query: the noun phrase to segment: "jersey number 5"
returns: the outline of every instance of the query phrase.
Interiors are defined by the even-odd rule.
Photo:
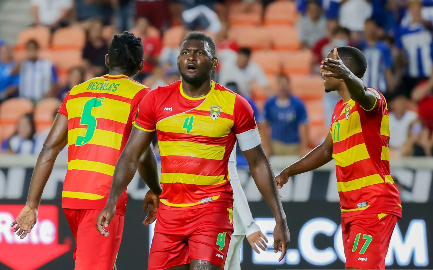
[[[94,108],[101,107],[103,102],[103,98],[93,98],[91,99],[85,103],[82,115],[80,121],[80,125],[87,125],[86,135],[82,136],[78,136],[76,142],[76,146],[81,146],[87,143],[91,140],[94,135],[95,130],[97,125],[97,121],[96,119],[92,114],[92,109]]]

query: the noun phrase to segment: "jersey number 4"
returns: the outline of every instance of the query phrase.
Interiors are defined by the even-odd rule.
[[[361,255],[365,253],[372,240],[373,237],[370,235],[368,235],[364,234],[362,238],[366,240],[364,244],[359,252]],[[361,235],[361,233],[358,233],[355,238],[354,244],[352,250],[352,252],[355,252],[357,250],[359,242]]]
[[[87,125],[86,134],[83,136],[78,136],[76,142],[76,146],[81,146],[87,143],[93,138],[97,124],[97,120],[96,119],[92,114],[92,109],[94,108],[101,107],[104,99],[102,98],[93,98],[91,99],[85,103],[83,111],[81,117],[80,121],[80,125]]]

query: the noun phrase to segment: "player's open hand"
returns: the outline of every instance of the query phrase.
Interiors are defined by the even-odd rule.
[[[36,209],[26,205],[21,211],[17,218],[15,219],[11,225],[11,226],[18,236],[20,236],[20,239],[24,239],[28,233],[30,233],[31,230],[36,223],[38,214]]]
[[[333,77],[339,79],[344,79],[348,77],[351,73],[351,71],[345,66],[343,62],[340,58],[338,54],[337,48],[334,48],[333,54],[333,58],[326,58],[326,59],[322,61],[322,65],[320,66],[321,70],[321,75],[324,77]]]
[[[156,216],[157,210],[159,206],[159,196],[155,194],[150,190],[149,190],[146,195],[144,199],[143,213],[144,212],[146,212],[150,206],[149,212],[146,217],[142,224],[147,226],[152,223],[156,220]]]
[[[284,219],[276,224],[273,235],[274,237],[274,252],[276,253],[279,251],[283,252],[282,253],[279,259],[280,262],[284,257],[285,257],[288,246],[288,244],[290,240],[290,233],[287,225],[287,221]]]
[[[256,253],[260,254],[258,247],[264,251],[266,251],[268,241],[266,237],[261,231],[258,231],[254,233],[248,236],[247,235],[247,239],[253,249],[254,249]]]
[[[97,223],[96,225],[97,229],[103,236],[107,237],[109,236],[109,232],[106,228],[110,225],[109,224],[116,213],[116,206],[106,205],[104,209],[100,212],[97,218]]]

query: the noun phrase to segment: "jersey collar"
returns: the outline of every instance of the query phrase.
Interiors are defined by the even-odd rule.
[[[127,76],[122,74],[120,75],[113,75],[107,74],[102,77],[109,79],[114,79],[127,78]]]
[[[183,83],[181,82],[179,87],[180,91],[180,94],[186,99],[196,101],[196,100],[200,100],[204,99],[208,96],[209,96],[212,91],[214,90],[215,86],[215,82],[213,81],[211,81],[212,83],[211,89],[207,95],[201,97],[193,98],[195,97],[190,97],[184,93],[182,85]]]

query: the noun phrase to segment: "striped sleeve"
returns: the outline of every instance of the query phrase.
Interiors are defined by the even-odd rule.
[[[134,122],[133,123],[134,127],[144,131],[151,132],[155,131],[156,127],[155,106],[155,94],[155,90],[148,93],[142,100],[138,107],[137,112],[137,116]]]
[[[66,116],[68,116],[68,114],[66,106],[68,99],[69,101],[69,96],[70,92],[68,92],[64,99],[62,104],[57,112],[62,114]]]

